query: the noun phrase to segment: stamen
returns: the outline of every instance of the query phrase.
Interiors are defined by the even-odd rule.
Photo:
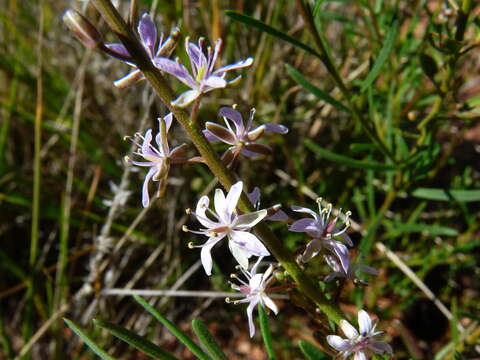
[[[132,139],[131,138],[131,136],[127,135],[123,137],[123,139],[124,141]]]
[[[124,156],[124,160],[126,163],[130,163],[131,161],[130,157],[128,156]]]
[[[186,208],[188,209],[185,209],[186,214],[188,215],[192,214],[192,210],[190,208]]]
[[[194,245],[193,242],[189,242],[188,244],[188,248],[192,249],[196,247]]]
[[[230,278],[232,278],[236,279],[237,277],[237,275],[233,273],[231,275],[230,273]]]
[[[225,302],[228,304],[232,303],[231,302],[231,300],[228,296],[226,299],[225,297]]]
[[[187,232],[189,232],[189,230],[187,226],[185,225],[182,226],[182,231]]]

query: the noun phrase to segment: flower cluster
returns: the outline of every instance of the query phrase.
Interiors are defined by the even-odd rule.
[[[248,320],[250,337],[253,337],[255,333],[255,328],[253,320],[253,310],[258,305],[267,307],[276,314],[278,313],[278,307],[267,294],[268,287],[274,279],[272,276],[273,272],[273,265],[270,265],[264,273],[257,272],[258,267],[264,257],[260,257],[252,267],[250,271],[245,270],[240,265],[238,268],[246,278],[247,282],[239,278],[236,274],[232,274],[231,278],[236,279],[240,284],[231,283],[231,287],[235,290],[241,292],[245,297],[244,299],[233,301],[234,304],[245,303],[249,304],[246,311]],[[232,301],[228,298],[226,298],[227,303]]]
[[[232,164],[240,154],[250,157],[254,157],[260,155],[267,155],[271,154],[272,150],[268,145],[259,144],[255,142],[265,133],[277,133],[284,134],[288,133],[288,128],[284,125],[272,123],[265,123],[253,129],[253,120],[256,109],[251,109],[249,119],[245,126],[241,113],[233,108],[223,107],[219,110],[219,115],[223,117],[226,127],[217,124],[212,122],[207,122],[204,134],[208,140],[212,141],[219,140],[231,146],[226,150],[221,159],[228,165]]]
[[[270,265],[263,273],[257,271],[265,257],[271,253],[252,229],[263,220],[288,221],[288,216],[276,205],[260,210],[260,189],[256,188],[244,198],[242,209],[248,208],[249,199],[252,211],[244,212],[237,208],[243,192],[243,181],[233,184],[226,195],[221,189],[216,189],[213,199],[213,210],[210,206],[210,199],[206,194],[197,201],[195,212],[187,208],[187,213],[193,215],[202,227],[196,231],[184,226],[184,231],[207,237],[206,241],[200,245],[188,244],[192,248],[200,248],[200,257],[205,273],[210,277],[213,264],[212,249],[225,238],[231,253],[245,279],[232,275],[236,282],[231,284],[233,289],[240,292],[243,298],[232,303],[248,303],[247,312],[250,336],[254,335],[253,311],[258,306],[265,306],[277,315],[278,307],[267,294],[286,286],[272,288],[274,265]],[[202,37],[196,44],[185,39],[185,47],[190,63],[190,71],[177,60],[169,58],[175,47],[178,30],[174,30],[171,36],[164,41],[163,34],[157,35],[157,28],[148,14],[144,14],[137,27],[140,43],[152,64],[162,72],[172,75],[190,88],[179,96],[168,106],[183,108],[195,102],[192,113],[197,115],[203,95],[215,89],[224,88],[240,79],[226,80],[227,72],[248,67],[254,62],[250,57],[232,64],[217,68],[222,42],[217,40],[213,48],[206,48]],[[322,279],[326,281],[337,279],[351,280],[355,284],[367,284],[356,277],[356,272],[361,271],[374,275],[379,273],[371,267],[352,264],[347,246],[353,247],[353,243],[347,232],[350,226],[350,212],[334,211],[332,204],[322,205],[322,199],[318,199],[318,213],[306,207],[292,206],[293,212],[307,214],[311,217],[296,220],[288,227],[289,231],[306,234],[310,239],[298,261],[306,263],[321,253],[333,271]],[[225,126],[207,120],[203,134],[207,140],[224,142],[229,146],[221,158],[229,167],[242,155],[248,158],[271,154],[272,150],[269,146],[257,142],[266,133],[287,134],[288,128],[282,124],[266,123],[253,127],[255,109],[251,109],[248,121],[244,122],[242,114],[233,107],[221,107],[218,114],[223,118]],[[125,158],[133,165],[149,168],[144,180],[142,190],[142,203],[145,208],[150,204],[149,185],[151,181],[159,182],[159,193],[164,193],[171,164],[202,162],[203,158],[187,156],[188,147],[185,143],[170,150],[167,136],[173,121],[172,113],[158,119],[159,129],[155,137],[153,129],[149,129],[143,134],[136,134],[132,141],[138,146],[134,154],[140,160]],[[340,326],[347,339],[332,334],[327,337],[328,343],[339,352],[338,356],[345,359],[352,355],[358,360],[365,360],[373,354],[393,354],[390,345],[375,339],[384,332],[375,331],[376,325],[364,310],[358,312],[359,331],[345,320],[340,320]],[[135,64],[135,60],[121,43],[103,44],[101,34],[82,15],[68,11],[64,17],[67,24],[84,44],[92,48],[98,47],[107,53],[124,61],[133,68],[131,72],[115,82],[115,86],[124,87],[143,78],[143,74]],[[249,266],[251,257],[258,257],[253,266]],[[193,118],[188,126],[197,126]],[[197,128],[195,133],[202,137],[201,131]]]
[[[160,33],[159,40],[157,34],[157,29],[150,15],[144,13],[138,25],[137,29],[140,39],[142,45],[152,62],[155,63],[156,59],[170,55],[176,46],[176,40],[179,35],[179,29],[174,29],[169,37],[165,39],[163,33]],[[143,74],[131,60],[131,55],[122,43],[110,43],[104,45],[108,50],[110,55],[121,59],[127,64],[133,68],[133,70],[123,77],[114,82],[114,86],[121,88],[126,87],[144,78]]]
[[[214,200],[215,212],[209,208],[210,201],[208,196],[201,197],[197,204],[195,213],[188,209],[187,212],[194,215],[205,228],[195,231],[184,227],[185,231],[207,236],[208,240],[202,245],[196,247],[201,247],[201,261],[207,275],[211,275],[212,263],[211,250],[218,242],[227,237],[230,251],[236,260],[244,269],[248,269],[248,259],[252,256],[268,256],[270,253],[256,235],[252,234],[249,230],[269,214],[267,210],[260,210],[253,212],[239,215],[236,209],[237,204],[241,195],[244,184],[240,181],[232,186],[226,197],[221,189],[216,189]],[[195,247],[193,244],[189,247]]]
[[[370,317],[366,311],[360,310],[358,313],[358,317],[359,331],[347,321],[342,319],[340,322],[340,327],[347,338],[345,339],[335,335],[331,335],[327,336],[327,341],[335,350],[339,351],[339,357],[345,359],[353,354],[355,360],[366,360],[373,354],[382,354],[386,353],[392,355],[393,351],[389,344],[373,339],[383,334],[383,331],[375,331],[376,322],[372,322]]]
[[[225,88],[228,84],[232,84],[240,79],[240,76],[230,81],[225,80],[226,73],[231,70],[244,68],[251,66],[253,62],[253,58],[248,58],[239,62],[221,67],[216,70],[214,69],[222,44],[221,38],[217,40],[213,51],[209,46],[207,49],[207,54],[204,53],[204,38],[198,39],[198,45],[189,41],[188,36],[185,41],[185,46],[190,61],[191,69],[191,73],[189,73],[185,66],[176,61],[166,58],[157,58],[153,60],[154,65],[161,70],[174,76],[180,81],[187,85],[191,89],[181,94],[172,104],[177,107],[186,107],[203,94],[218,88]]]
[[[150,168],[144,180],[142,192],[142,204],[145,208],[150,204],[150,198],[148,188],[149,182],[152,180],[160,183],[159,189],[159,193],[162,193],[166,187],[168,174],[171,163],[176,164],[202,161],[197,157],[187,157],[186,154],[188,147],[186,144],[182,144],[170,150],[167,138],[167,134],[172,124],[173,117],[171,113],[162,118],[158,117],[159,126],[159,130],[155,137],[156,147],[152,145],[153,135],[153,129],[148,129],[143,136],[137,133],[132,140],[139,148],[133,153],[146,161],[142,161],[132,160],[129,156],[125,157],[126,161],[137,166]]]

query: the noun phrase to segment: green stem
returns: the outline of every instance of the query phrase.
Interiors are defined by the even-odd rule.
[[[153,65],[140,43],[109,0],[91,0],[94,5],[108,24],[116,33],[131,55],[138,67],[152,86],[157,94],[182,125],[209,168],[227,190],[235,183],[235,176],[228,170],[203,134],[197,123],[190,121],[189,115],[185,110],[174,107],[170,104],[174,98],[174,93],[159,71]],[[298,289],[315,302],[319,309],[325,313],[330,319],[337,323],[346,317],[337,306],[329,302],[316,283],[301,270],[290,253],[275,236],[268,226],[262,223],[254,227],[258,234],[276,258],[298,285]],[[238,206],[242,212],[251,212],[255,210],[245,194],[242,194]]]

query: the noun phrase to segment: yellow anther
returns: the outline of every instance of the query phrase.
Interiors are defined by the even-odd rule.
[[[195,247],[193,243],[194,242],[189,242],[188,244],[188,248],[193,249]]]
[[[231,275],[230,273],[230,278],[235,278],[233,279],[237,278],[237,275],[233,273]]]
[[[185,225],[182,226],[182,231],[187,232],[189,231],[188,227]]]
[[[228,296],[226,299],[225,297],[225,301],[227,304],[231,303],[231,300]]]
[[[193,212],[192,211],[190,208],[186,208],[188,209],[185,209],[186,214],[189,215]]]

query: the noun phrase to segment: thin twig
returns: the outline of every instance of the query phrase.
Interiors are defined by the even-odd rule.
[[[228,292],[206,291],[173,290],[153,290],[131,289],[108,289],[102,290],[101,295],[106,296],[126,296],[124,295],[132,296],[136,295],[140,296],[157,297],[183,297],[206,298],[224,298],[228,297],[233,298],[238,298],[245,297],[245,295],[241,293]],[[269,294],[269,297],[280,299],[287,299],[290,297],[288,295],[276,294]]]

